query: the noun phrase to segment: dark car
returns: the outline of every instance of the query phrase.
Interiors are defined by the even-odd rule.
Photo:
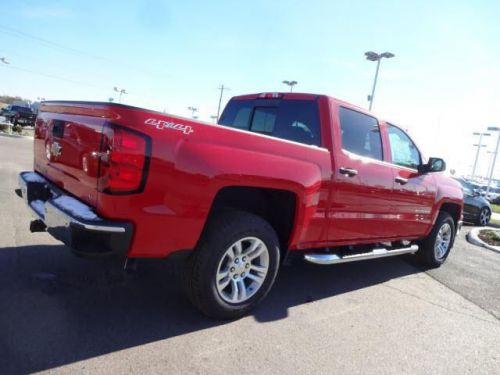
[[[36,115],[30,108],[16,105],[9,105],[1,110],[0,115],[4,116],[8,121],[15,125],[27,125],[34,126]]]
[[[464,209],[463,211],[464,221],[478,225],[484,226],[488,224],[490,220],[492,211],[490,204],[484,196],[468,182],[459,178],[455,179],[462,185],[464,196]]]

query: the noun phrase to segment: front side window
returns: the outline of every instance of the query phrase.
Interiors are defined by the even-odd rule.
[[[375,118],[347,108],[339,107],[339,116],[343,149],[358,155],[364,156],[379,160],[383,160],[382,145],[381,137],[378,122]]]
[[[391,152],[392,163],[405,167],[416,169],[421,163],[421,157],[419,152],[412,140],[408,136],[407,134],[400,129],[394,126],[389,124],[388,129],[388,133]]]

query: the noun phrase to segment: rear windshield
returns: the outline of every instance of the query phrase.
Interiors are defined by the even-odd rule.
[[[318,105],[316,101],[308,100],[280,100],[276,99],[268,100],[263,99],[261,100],[233,100],[228,103],[219,121],[220,125],[246,130],[279,138],[293,141],[309,145],[321,146],[321,136],[318,109]]]

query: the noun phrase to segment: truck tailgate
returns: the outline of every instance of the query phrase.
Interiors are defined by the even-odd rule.
[[[101,145],[103,130],[108,116],[104,105],[100,106],[95,104],[75,103],[68,104],[62,103],[43,103],[35,125],[34,156],[34,169],[43,175],[55,184],[90,205],[95,207],[97,203],[97,178],[99,163],[98,157]]]

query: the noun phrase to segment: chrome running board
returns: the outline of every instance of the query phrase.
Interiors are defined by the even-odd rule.
[[[309,262],[322,265],[326,265],[359,261],[394,256],[405,254],[412,254],[418,251],[418,245],[413,245],[406,247],[392,250],[388,250],[384,248],[374,249],[369,252],[354,254],[342,255],[322,253],[310,253],[304,255],[304,259]]]

